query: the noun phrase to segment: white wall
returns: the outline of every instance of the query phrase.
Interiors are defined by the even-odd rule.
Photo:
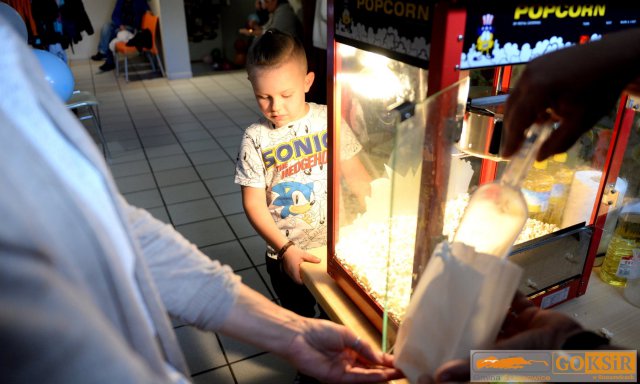
[[[160,17],[160,25],[163,53],[166,73],[169,79],[188,78],[192,77],[189,49],[183,0],[154,0],[158,5],[157,13]]]

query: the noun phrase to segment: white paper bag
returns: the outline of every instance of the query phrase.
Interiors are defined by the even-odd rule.
[[[450,244],[444,241],[436,247],[428,264],[415,289],[405,316],[398,332],[395,347],[395,366],[402,370],[409,380],[414,383],[423,374],[433,375],[436,369],[446,362],[453,359],[468,358],[471,349],[487,349],[495,339],[520,281],[522,269],[511,262],[489,255],[476,253],[472,248],[460,243]]]

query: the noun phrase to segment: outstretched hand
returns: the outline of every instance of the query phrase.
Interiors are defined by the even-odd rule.
[[[566,151],[585,132],[593,127],[599,119],[609,112],[626,86],[635,87],[634,80],[638,77],[637,62],[640,51],[636,46],[640,44],[640,28],[612,34],[592,43],[562,49],[539,57],[528,64],[506,102],[504,122],[505,130],[504,155],[509,157],[519,148],[524,139],[524,131],[535,122],[542,122],[550,118],[559,121],[560,125],[543,144],[536,158],[541,160],[553,154]]]
[[[325,320],[305,319],[302,332],[294,337],[291,343],[286,357],[303,373],[315,377],[324,382],[359,383],[377,382],[402,378],[402,373],[393,367],[393,356],[374,351],[371,345],[358,337],[346,327]]]
[[[518,292],[513,299],[511,307],[502,327],[495,344],[489,349],[506,350],[546,350],[559,349],[569,336],[582,330],[581,326],[571,318],[561,313],[550,310],[540,309],[527,299],[522,293]],[[420,378],[419,383],[423,384],[437,382],[449,382],[468,381],[470,376],[470,361],[466,359],[450,361],[444,364],[436,371],[435,378],[424,376]]]

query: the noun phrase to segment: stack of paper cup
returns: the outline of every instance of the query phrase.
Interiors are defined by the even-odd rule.
[[[627,301],[635,306],[640,307],[640,277],[633,279],[628,279],[624,291],[624,296]]]
[[[585,170],[576,172],[570,188],[562,220],[561,228],[565,228],[583,222],[589,223],[597,195],[598,190],[602,176],[602,172],[594,170]]]

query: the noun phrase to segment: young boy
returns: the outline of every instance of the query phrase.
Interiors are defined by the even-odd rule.
[[[235,182],[242,186],[243,207],[250,222],[267,243],[267,268],[274,289],[284,307],[304,316],[315,317],[315,299],[302,283],[299,266],[303,262],[319,263],[320,259],[307,252],[308,249],[326,245],[327,233],[327,115],[326,106],[305,102],[305,96],[314,81],[314,73],[308,72],[305,52],[301,42],[287,33],[272,29],[261,36],[250,50],[247,61],[247,70],[259,107],[265,118],[247,128],[242,141],[237,160]],[[352,133],[341,134],[341,139],[348,142],[341,154],[342,160],[351,159],[362,148]],[[365,193],[369,183],[362,183]]]

